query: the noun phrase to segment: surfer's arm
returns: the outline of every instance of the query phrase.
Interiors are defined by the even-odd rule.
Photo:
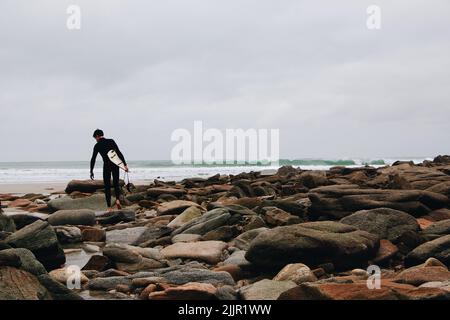
[[[123,155],[119,149],[119,148],[115,142],[116,141],[113,141],[114,145],[114,148],[118,156],[125,166],[127,166],[127,164]]]
[[[93,175],[93,171],[95,166],[96,160],[98,154],[98,150],[96,145],[94,148],[92,157],[90,163],[90,168],[91,178]]]

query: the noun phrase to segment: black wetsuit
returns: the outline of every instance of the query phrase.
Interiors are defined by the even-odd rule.
[[[105,188],[105,192],[106,200],[108,207],[111,207],[111,174],[112,176],[116,199],[119,200],[120,195],[119,176],[119,167],[111,162],[107,154],[110,150],[114,150],[125,165],[126,165],[125,159],[114,140],[102,138],[102,139],[98,141],[94,148],[92,157],[90,165],[91,174],[92,176],[98,152],[100,153],[103,159],[104,164],[103,169],[103,177]]]

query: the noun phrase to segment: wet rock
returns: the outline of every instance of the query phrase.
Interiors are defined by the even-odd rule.
[[[42,274],[37,277],[40,283],[47,289],[51,296],[53,300],[62,300],[66,301],[69,300],[83,300],[77,293],[67,287],[67,286],[60,283],[51,278],[48,274]]]
[[[275,276],[273,280],[278,281],[285,281],[289,280],[294,282],[298,285],[305,282],[314,282],[318,280],[317,278],[308,266],[300,263],[295,264],[290,264],[286,266]]]
[[[28,272],[34,275],[38,275],[47,273],[47,272],[43,265],[39,262],[31,251],[27,249],[23,248],[11,248],[11,249],[0,250],[0,266],[9,266],[18,268]]]
[[[201,260],[207,262],[211,264],[215,264],[223,260],[223,251],[229,246],[225,243],[220,241],[198,241],[200,242],[187,243],[179,242],[171,245],[161,250],[161,254],[167,259],[171,259],[180,258]]]
[[[121,243],[125,244],[138,245],[150,240],[155,240],[161,237],[170,233],[171,229],[167,228],[147,227],[134,227],[125,229],[106,231],[106,243]]]
[[[265,211],[263,216],[268,225],[275,226],[279,226],[295,224],[301,223],[302,221],[299,217],[292,215],[281,209],[274,207],[266,207],[262,209]]]
[[[181,200],[173,200],[175,201],[165,202],[159,205],[156,210],[159,215],[166,215],[179,214],[191,207],[195,207],[201,209],[201,205],[200,207],[197,203],[191,201]]]
[[[310,214],[312,218],[321,219],[340,219],[349,215],[356,211],[380,208],[390,208],[408,213],[416,217],[424,215],[435,209],[443,208],[448,206],[449,200],[446,196],[440,194],[419,190],[392,190],[370,189],[360,189],[358,186],[352,185],[329,186],[321,187],[311,190],[308,195],[311,202]]]
[[[442,236],[449,235],[450,233],[450,219],[446,219],[448,220],[444,220],[436,222],[432,224],[424,230],[423,231],[422,233],[427,239],[432,240],[438,238]]]
[[[265,279],[249,285],[242,287],[239,291],[241,298],[245,300],[277,300],[282,293],[296,286],[295,282],[289,281],[277,281]]]
[[[228,301],[237,300],[237,293],[232,286],[225,285],[218,288],[215,295],[220,300],[226,300]]]
[[[102,224],[103,225],[115,224],[121,222],[128,222],[135,221],[136,217],[135,216],[135,212],[131,210],[116,210],[118,211],[108,212],[101,216],[97,218],[98,223]]]
[[[17,229],[20,229],[36,221],[40,220],[44,220],[48,218],[48,215],[44,214],[34,213],[25,212],[23,213],[19,213],[13,214],[9,216],[12,220],[13,219]]]
[[[59,243],[63,244],[78,243],[83,241],[81,231],[79,228],[72,226],[59,226],[54,228],[55,231],[58,239]]]
[[[89,270],[104,271],[112,267],[112,263],[110,259],[108,257],[100,255],[92,255],[86,265],[83,268],[83,270]]]
[[[376,235],[381,239],[386,239],[396,244],[406,232],[418,232],[420,229],[416,219],[410,215],[404,212],[388,208],[380,208],[376,209],[359,211],[340,220],[341,223],[347,224]]]
[[[446,266],[450,266],[450,235],[447,235],[425,243],[417,247],[406,256],[405,261],[405,266],[412,266],[417,265],[424,262],[429,258],[433,257],[444,263]]]
[[[180,234],[172,237],[172,243],[183,242],[193,242],[200,241],[202,238],[202,236],[195,234]]]
[[[420,288],[436,288],[444,290],[450,293],[450,281],[434,281],[432,282],[423,283],[421,286],[420,284]]]
[[[31,201],[27,199],[17,199],[9,203],[9,207],[18,208],[25,208],[32,204],[32,201]]]
[[[381,240],[380,241],[380,246],[378,251],[376,255],[372,261],[375,264],[380,264],[384,263],[388,261],[392,258],[396,256],[399,251],[397,247],[392,243],[389,240],[383,239]]]
[[[125,276],[114,276],[110,277],[98,277],[90,280],[88,284],[88,288],[91,290],[100,290],[107,291],[115,288],[119,285],[124,285],[131,286],[132,280]]]
[[[54,280],[64,285],[66,285],[70,282],[74,275],[74,271],[69,268],[59,268],[61,269],[56,269],[49,272],[49,276]],[[86,284],[89,280],[81,271],[80,273],[80,283],[81,285]]]
[[[81,229],[81,232],[83,241],[97,242],[101,242],[105,241],[106,237],[106,232],[105,230],[94,227],[85,227]]]
[[[304,283],[289,290],[287,290],[280,295],[279,300],[397,300],[399,299],[397,295],[394,291],[387,287],[382,286],[380,289],[374,290],[369,289],[366,283]]]
[[[0,266],[0,300],[50,300],[51,298],[50,294],[46,288],[40,283],[36,276],[26,271],[7,266]]]
[[[270,229],[263,227],[262,228],[252,229],[243,233],[237,237],[232,241],[233,246],[246,251],[248,250],[253,239],[255,239],[259,234]]]
[[[149,299],[152,300],[217,300],[216,294],[217,290],[213,285],[206,283],[188,283],[183,285],[175,287],[170,287],[163,291],[159,291],[153,292],[149,294]]]
[[[191,206],[186,209],[179,215],[167,225],[168,227],[176,229],[177,228],[181,227],[192,220],[201,216],[202,212],[199,208],[195,206]]]
[[[248,267],[251,265],[249,261],[245,258],[246,251],[240,250],[238,250],[234,252],[224,261],[223,262],[224,265],[236,265],[240,267]]]
[[[371,258],[376,254],[379,246],[379,240],[377,236],[340,223],[328,221],[318,222],[305,223],[289,226],[279,227],[265,231],[258,235],[251,243],[246,255],[246,259],[258,266],[268,268],[277,268],[282,267],[290,263],[303,262],[309,265],[317,265],[324,263],[331,262],[337,267],[348,267],[364,265]]]
[[[1,213],[0,214],[0,231],[7,232],[14,232],[16,231],[16,227],[13,219]]]
[[[58,242],[56,234],[52,228],[47,222],[41,221],[37,221],[17,231],[5,239],[5,242],[16,248],[24,248],[29,249],[46,268],[47,270],[51,270],[57,268],[65,263],[65,256],[63,251]]]
[[[230,285],[234,287],[235,283],[231,275],[227,272],[217,272],[204,269],[192,268],[186,267],[179,270],[170,271],[157,275],[164,277],[168,283],[179,285],[191,282],[209,283],[215,286]]]
[[[71,197],[67,196],[51,200],[48,203],[49,208],[53,211],[66,210],[70,210],[87,209],[95,211],[107,211],[107,205],[105,200],[105,196],[102,194],[94,194],[91,196],[81,198],[73,199]],[[114,196],[112,199],[112,203],[115,201]]]
[[[161,195],[164,194],[168,194],[172,195],[176,197],[182,196],[186,192],[182,189],[173,188],[165,187],[155,187],[147,189],[147,195],[152,197],[156,197]]]
[[[70,194],[73,192],[89,193],[93,193],[97,191],[97,190],[104,189],[104,185],[103,180],[73,180],[68,183],[68,184],[65,190],[66,194]],[[124,186],[124,183],[121,179],[120,184],[120,186]]]
[[[226,224],[231,217],[230,213],[226,209],[217,208],[219,209],[214,209],[205,213],[201,216],[192,220],[181,227],[175,230],[171,235],[176,235],[181,233],[198,234],[203,235],[210,231],[215,229],[221,226]]]
[[[298,178],[298,181],[306,187],[311,189],[330,184],[328,180],[324,171],[308,171],[300,174]]]
[[[230,226],[226,225],[228,226],[222,226],[214,230],[212,230],[203,235],[202,239],[206,241],[210,240],[214,240],[227,242],[231,240],[238,235],[239,231],[239,229],[235,226]]]
[[[415,286],[419,286],[424,283],[436,281],[446,281],[450,280],[450,273],[447,268],[439,266],[430,266],[428,267],[414,267],[407,269],[403,271],[394,278],[395,283],[396,282],[410,284]]]

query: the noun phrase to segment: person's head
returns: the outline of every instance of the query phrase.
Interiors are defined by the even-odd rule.
[[[98,129],[96,129],[93,134],[93,136],[96,140],[98,142],[102,137],[103,139],[104,134],[102,130]]]

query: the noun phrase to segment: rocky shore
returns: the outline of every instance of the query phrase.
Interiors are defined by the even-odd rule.
[[[106,213],[102,181],[71,181],[63,194],[28,194],[21,196],[1,193],[0,234],[0,299],[126,299],[157,300],[183,299],[260,300],[339,300],[372,299],[407,300],[449,300],[450,294],[450,156],[440,156],[420,164],[401,162],[381,168],[367,166],[358,168],[335,167],[325,171],[307,171],[285,166],[270,174],[255,172],[187,179],[179,182],[155,181],[151,184],[123,187],[125,209]],[[376,288],[367,285],[375,278],[368,272],[374,266],[381,268],[380,286]],[[74,289],[69,286],[75,274],[80,286]],[[73,273],[73,266],[79,266],[81,273]]]

